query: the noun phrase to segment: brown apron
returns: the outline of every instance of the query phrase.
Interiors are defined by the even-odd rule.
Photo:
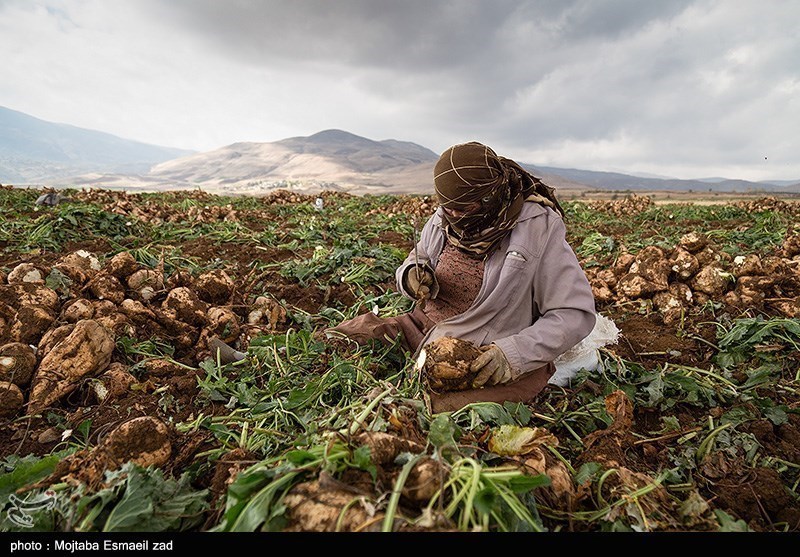
[[[494,402],[500,404],[504,402],[519,402],[524,403],[531,402],[545,387],[549,379],[555,372],[555,365],[551,362],[526,374],[515,381],[502,384],[467,390],[442,393],[430,393],[431,413],[436,413],[456,411],[471,403],[484,402]]]
[[[340,333],[362,345],[371,340],[379,340],[387,344],[392,344],[400,334],[401,346],[411,352],[415,352],[428,330],[435,324],[426,317],[422,310],[417,305],[412,312],[393,317],[381,318],[370,312],[358,316],[327,330],[329,332]]]
[[[399,335],[403,348],[414,353],[428,331],[435,323],[426,317],[422,310],[417,306],[412,312],[394,317],[380,318],[370,312],[360,315],[329,330],[340,333],[360,344],[365,344],[370,340],[378,340],[390,345]],[[471,403],[482,402],[530,402],[543,390],[551,376],[555,373],[555,365],[551,362],[524,375],[515,381],[503,384],[468,390],[443,393],[430,393],[431,413],[437,413],[458,410]]]

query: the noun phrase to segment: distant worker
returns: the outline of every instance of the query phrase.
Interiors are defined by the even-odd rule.
[[[470,390],[430,394],[433,412],[454,411],[472,402],[530,402],[539,394],[555,371],[554,360],[590,334],[596,322],[595,302],[589,282],[567,240],[562,208],[551,189],[512,160],[497,155],[492,149],[475,141],[448,147],[435,165],[433,179],[438,208],[425,224],[415,247],[396,272],[397,286],[404,296],[418,301],[413,310],[397,317],[379,318],[369,311],[326,331],[327,336],[341,335],[362,344],[372,339],[399,341],[405,349],[416,353],[427,344],[440,337],[460,338],[480,347],[482,353],[470,366],[475,374]]]
[[[41,195],[36,199],[35,203],[36,205],[51,206],[55,206],[61,203],[71,201],[71,198],[68,197],[55,192],[50,192]]]

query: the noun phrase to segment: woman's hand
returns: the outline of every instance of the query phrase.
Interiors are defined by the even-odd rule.
[[[482,347],[483,353],[470,365],[470,370],[479,374],[473,379],[472,388],[479,388],[484,386],[500,384],[508,382],[512,377],[511,367],[504,353],[497,345],[492,344],[487,346]]]
[[[418,300],[425,300],[430,298],[430,288],[434,283],[434,276],[429,269],[420,265],[410,267],[406,273],[405,285],[407,290],[411,293],[414,298]]]

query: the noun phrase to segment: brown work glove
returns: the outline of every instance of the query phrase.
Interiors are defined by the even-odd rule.
[[[477,388],[505,383],[512,379],[512,371],[511,366],[501,348],[494,344],[481,347],[482,354],[475,359],[470,366],[470,371],[478,374],[472,381],[473,388]]]
[[[405,278],[404,285],[406,289],[415,299],[420,300],[430,299],[431,295],[430,291],[431,287],[434,283],[434,276],[430,268],[420,265],[409,267],[405,274]]]

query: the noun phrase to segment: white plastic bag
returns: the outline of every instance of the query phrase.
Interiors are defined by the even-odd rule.
[[[618,340],[620,331],[610,318],[597,314],[595,326],[589,335],[554,361],[557,370],[548,382],[558,386],[567,386],[581,368],[592,372],[600,368],[599,349],[610,344],[615,344]]]

